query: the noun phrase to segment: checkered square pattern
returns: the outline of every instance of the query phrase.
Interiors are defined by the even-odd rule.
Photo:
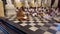
[[[53,24],[54,22],[46,20],[46,19],[39,17],[41,16],[36,17],[32,17],[30,14],[29,18],[30,16],[30,20],[28,21],[24,21],[20,22],[20,21],[13,20],[14,24],[15,22],[16,24],[21,26],[24,27],[24,28],[34,32],[40,32],[42,34],[56,34],[57,31],[54,30],[54,27],[52,30],[52,26],[56,26]],[[51,22],[53,23],[50,23]],[[17,24],[18,23],[20,24]]]
[[[16,23],[16,24],[21,26],[25,28],[34,32],[38,32],[38,31],[42,33],[40,34],[54,34],[58,31],[53,30],[54,28],[52,30],[53,25],[54,26],[51,22],[50,24],[49,21],[44,19],[39,20],[41,19],[37,19],[40,17],[36,17],[34,18],[30,16],[30,21],[23,21],[20,23],[20,21],[13,20],[15,21],[12,22]],[[18,22],[19,24],[17,24]]]

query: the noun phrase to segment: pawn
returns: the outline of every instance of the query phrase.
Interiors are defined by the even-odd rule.
[[[25,8],[24,10],[26,13],[27,9],[27,8]]]
[[[58,13],[59,8],[57,8],[55,12],[56,13]]]
[[[53,12],[54,10],[55,12],[55,8],[51,8]]]
[[[51,20],[51,16],[47,14],[46,13],[43,17],[48,20]]]
[[[55,17],[55,8],[50,9],[52,10],[51,15],[53,17]]]
[[[59,8],[57,8],[55,12],[57,14],[55,15],[60,15]]]
[[[43,9],[39,8],[38,7],[38,11],[41,11]]]
[[[37,13],[33,13],[32,16],[35,16],[33,17],[37,16]]]

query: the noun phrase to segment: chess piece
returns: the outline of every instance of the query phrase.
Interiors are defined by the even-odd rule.
[[[38,7],[41,7],[42,1],[43,0],[37,0]]]
[[[20,1],[22,0],[14,0],[14,4],[16,8],[21,8],[23,5],[24,4]]]
[[[42,3],[42,7],[51,7],[51,0],[43,0]]]
[[[34,11],[34,7],[31,12],[32,17],[33,16],[37,16],[37,14],[35,10]]]
[[[49,7],[51,7],[51,1],[53,0],[48,0],[47,5]]]
[[[28,0],[24,0],[24,7],[23,5],[25,12],[24,10],[25,14],[26,18],[27,16],[27,20],[29,20],[29,14],[28,9],[30,8]]]
[[[55,17],[56,15],[55,10],[56,12],[55,8],[52,8],[52,12],[51,13],[52,17]]]
[[[40,7],[36,10],[40,11],[42,9]]]
[[[28,21],[29,19],[30,12],[28,11],[31,9],[25,8],[25,16],[26,14]]]
[[[56,13],[58,13],[59,9],[60,8],[56,8],[55,14]]]
[[[45,0],[44,2],[45,8],[47,5],[48,0]]]
[[[29,8],[29,5],[27,0],[25,0],[24,3],[24,7]]]
[[[46,20],[51,20],[51,16],[47,14],[44,14],[43,18],[48,19]]]
[[[59,8],[57,8],[55,12],[56,14],[56,16],[60,16]]]
[[[30,5],[29,3],[30,7],[35,7],[35,5],[34,0],[31,0]]]
[[[57,6],[58,8],[58,0],[55,0],[54,4],[51,6],[56,8]]]
[[[47,2],[47,0],[42,0],[42,7],[45,7],[45,5]],[[46,2],[46,3],[45,4],[45,2]]]
[[[31,15],[36,16],[37,16],[37,13],[34,13]]]
[[[38,5],[36,1],[35,4],[34,2],[36,9],[38,6]]]
[[[12,16],[16,16],[17,12],[16,14],[16,9],[12,3],[11,0],[6,0],[7,4],[5,6],[6,11],[6,15],[8,18]]]
[[[4,13],[3,2],[4,1],[0,0],[0,17],[4,17]]]
[[[26,17],[25,13],[21,7],[20,10],[19,8],[17,14],[17,18],[20,22],[21,21],[27,20],[27,15]]]

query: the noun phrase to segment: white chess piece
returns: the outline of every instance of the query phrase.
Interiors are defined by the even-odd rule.
[[[45,6],[47,2],[47,1],[48,0],[42,0],[42,7],[47,7]]]
[[[32,11],[32,16],[36,16],[37,14],[33,8]]]
[[[36,1],[34,4],[36,8],[38,7],[38,3]]]
[[[46,13],[43,17],[46,19],[51,20],[51,16],[47,14]]]
[[[44,0],[46,1],[43,3],[47,4],[48,0]]]
[[[57,15],[60,15],[59,8],[57,8],[55,12]]]
[[[35,5],[34,0],[31,0],[30,5],[31,7],[35,7]]]
[[[49,7],[51,6],[51,0],[45,0],[45,4]]]
[[[34,16],[35,16],[38,14],[36,13],[31,14]]]
[[[50,6],[51,8],[51,1],[53,0],[48,0],[47,4],[49,8]]]
[[[29,5],[27,0],[25,0],[24,3],[24,7],[29,8]]]
[[[21,0],[14,0],[14,4],[16,7],[17,8],[18,6],[19,9],[23,6]]]
[[[58,8],[58,1],[60,0],[55,0],[54,4],[51,6],[56,8],[57,6]]]
[[[6,0],[7,2],[6,6],[5,4],[6,13],[7,17],[12,17],[10,16],[15,15],[16,17],[17,12],[16,14],[16,9],[12,3],[11,0]]]
[[[50,7],[51,5],[51,0],[43,0],[42,3],[42,7]]]
[[[42,4],[42,0],[37,0],[38,7],[40,7]]]
[[[27,19],[27,16],[22,17],[25,19]]]
[[[58,13],[59,9],[58,7],[55,12],[56,13]]]

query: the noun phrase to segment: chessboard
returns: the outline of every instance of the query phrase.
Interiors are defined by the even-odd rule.
[[[21,21],[23,22],[16,20],[10,20],[9,18],[9,21],[13,22],[10,24],[14,23],[12,24],[16,26],[16,27],[20,29],[19,27],[21,26],[21,28],[24,28],[22,30],[27,32],[27,34],[38,34],[36,33],[41,34],[39,33],[44,34],[56,34],[57,31],[55,29],[57,25],[53,24],[57,22],[55,21],[52,19],[53,20],[49,20],[42,18],[39,17],[41,16],[35,17],[34,15],[34,17],[30,15],[29,14],[30,20],[31,21]]]
[[[52,19],[50,15],[45,15],[44,17],[46,18],[44,18],[39,15],[35,16],[29,15],[29,20],[21,21],[20,21],[16,19],[13,20],[13,18],[16,16],[13,16],[9,18],[8,17],[8,21],[10,21],[10,25],[11,24],[17,28],[21,30],[22,30],[28,34],[55,34],[59,32],[60,31],[56,31],[56,27],[57,25],[53,24],[57,22],[53,19],[54,17]],[[32,12],[32,14],[33,14],[33,13]],[[52,12],[52,14],[53,14],[53,13]],[[47,18],[49,19],[46,19]]]

